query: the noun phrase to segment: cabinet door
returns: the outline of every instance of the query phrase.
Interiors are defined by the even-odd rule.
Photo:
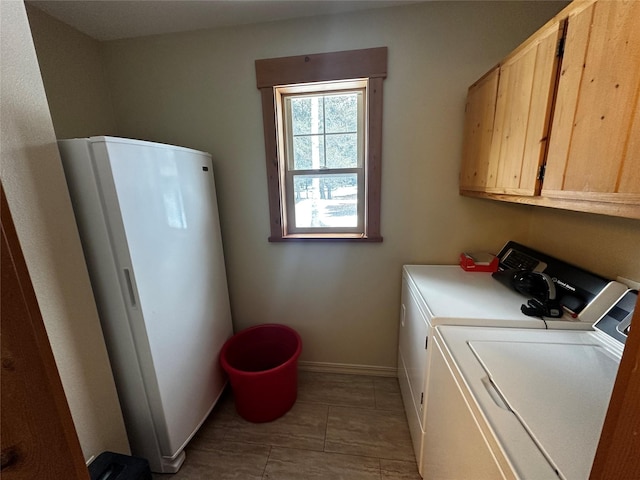
[[[590,200],[609,204],[614,215],[619,203],[640,204],[640,1],[599,1],[569,15],[565,51],[560,76],[542,194],[549,197],[576,200]]]
[[[491,147],[487,187],[486,191],[494,193],[532,196],[539,194],[540,188],[538,173],[544,158],[558,63],[557,48],[563,33],[564,23],[554,23],[539,31],[524,44],[505,59],[501,65],[492,142]]]
[[[460,190],[485,191],[488,177],[491,145],[499,76],[499,68],[496,67],[471,86],[468,91],[467,101],[465,111],[464,139],[461,171],[460,176]]]

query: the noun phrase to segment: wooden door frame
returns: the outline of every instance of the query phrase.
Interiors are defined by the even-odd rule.
[[[2,185],[0,184],[1,209],[0,214],[2,270],[1,320],[2,358],[1,362],[2,378],[2,463],[2,478],[6,480],[19,480],[27,478],[62,478],[72,480],[89,480],[89,475],[45,328],[42,316]]]
[[[636,326],[630,330],[617,375],[590,477],[591,479],[640,478],[640,415],[640,355],[640,298],[636,304],[632,324]]]

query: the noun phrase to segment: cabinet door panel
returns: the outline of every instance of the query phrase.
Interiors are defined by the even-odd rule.
[[[639,120],[637,119],[638,99],[640,92],[640,2],[632,1],[599,2],[569,17],[566,49],[559,84],[547,162],[547,173],[543,187],[543,196],[612,202],[640,202],[637,171],[640,166],[638,151]]]
[[[492,157],[499,159],[496,165],[498,170],[492,173],[489,187],[494,187],[499,191],[516,190],[520,185],[520,176],[523,164],[523,159],[530,105],[531,105],[536,53],[535,49],[530,49],[518,59],[504,64],[501,68],[501,74],[496,109],[496,122],[494,128],[495,139],[492,145]]]
[[[635,195],[636,199],[640,198],[640,162],[637,160],[640,159],[640,93],[637,97],[634,113],[634,119],[629,137],[629,143],[622,167],[622,172],[620,176],[620,181],[618,191]]]
[[[538,170],[544,158],[557,67],[556,48],[562,33],[562,24],[556,23],[541,31],[529,42],[505,60],[501,66],[491,156],[495,170],[489,174],[488,187],[487,192],[522,195],[534,195],[539,194]]]
[[[557,90],[553,121],[550,136],[545,178],[543,189],[543,195],[548,190],[561,190],[564,176],[564,163],[560,161],[550,161],[550,157],[566,158],[569,151],[579,90],[576,86],[581,83],[584,67],[590,27],[593,14],[593,5],[579,14],[572,14],[569,19],[565,41],[565,52],[562,63]]]
[[[467,190],[484,191],[487,185],[488,173],[490,169],[490,153],[493,130],[495,107],[498,86],[499,70],[497,67],[469,88],[465,113],[464,138],[462,164],[460,176],[460,190]]]

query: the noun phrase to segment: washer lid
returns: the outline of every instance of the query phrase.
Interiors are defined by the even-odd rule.
[[[506,403],[527,430],[544,454],[557,469],[563,479],[588,478],[597,447],[618,367],[619,361],[602,346],[595,344],[554,344],[531,342],[470,341],[469,345]]]

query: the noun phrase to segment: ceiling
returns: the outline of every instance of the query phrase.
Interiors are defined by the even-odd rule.
[[[28,3],[97,40],[102,41],[194,30],[272,21],[293,18],[341,13],[351,11],[394,6],[417,2],[400,0],[241,0],[35,0]]]

